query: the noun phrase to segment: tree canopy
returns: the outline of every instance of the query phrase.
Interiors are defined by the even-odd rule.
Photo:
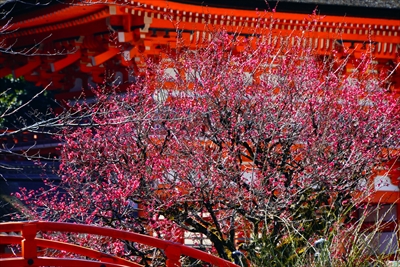
[[[62,140],[66,143],[62,149],[61,184],[36,192],[22,191],[21,198],[32,205],[32,215],[46,220],[88,223],[156,235],[162,238],[176,241],[182,238],[184,232],[209,239],[212,246],[197,245],[223,258],[232,260],[232,253],[240,248],[255,266],[265,265],[267,260],[271,266],[288,266],[294,264],[298,255],[304,254],[310,243],[337,230],[350,219],[350,211],[357,202],[355,194],[367,195],[369,191],[368,182],[377,166],[393,158],[393,148],[399,147],[399,103],[387,92],[384,78],[374,74],[368,53],[359,61],[349,62],[349,58],[334,57],[336,50],[330,56],[318,55],[305,36],[275,37],[270,34],[263,36],[242,36],[219,31],[207,31],[204,35],[207,45],[201,45],[195,50],[186,48],[178,41],[178,48],[167,50],[157,58],[148,59],[136,81],[123,93],[116,87],[105,86],[95,89],[97,102],[78,102],[71,108],[86,115],[83,119],[68,123],[75,126],[64,129]],[[128,243],[110,242],[106,249],[102,240],[77,237],[76,242],[103,249],[148,265],[155,251]],[[343,67],[353,62],[355,71],[346,74]],[[263,254],[266,248],[269,254]]]

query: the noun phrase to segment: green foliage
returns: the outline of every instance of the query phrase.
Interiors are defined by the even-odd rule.
[[[6,112],[14,109],[23,103],[22,102],[21,95],[25,94],[25,91],[19,88],[16,88],[16,85],[20,83],[24,79],[15,79],[10,75],[6,77],[1,79],[0,80],[2,91],[0,95],[0,114],[4,114]],[[0,124],[2,127],[6,123],[7,117],[0,117]]]
[[[28,123],[36,122],[38,114],[43,114],[47,112],[50,107],[54,107],[55,102],[54,101],[53,92],[46,90],[41,92],[43,89],[25,80],[23,77],[15,79],[10,75],[0,79],[0,128],[18,128]],[[24,107],[19,109],[22,105]]]

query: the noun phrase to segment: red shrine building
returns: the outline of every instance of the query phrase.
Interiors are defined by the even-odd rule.
[[[142,0],[138,1],[122,0],[113,1],[103,0],[96,4],[70,1],[52,3],[48,5],[28,5],[2,6],[10,9],[11,19],[2,21],[0,45],[0,78],[11,74],[16,78],[23,76],[27,81],[57,92],[55,97],[60,100],[72,100],[84,93],[88,97],[92,94],[90,88],[110,79],[119,83],[121,87],[133,80],[133,73],[137,73],[140,69],[143,56],[156,56],[166,47],[174,47],[179,33],[188,48],[197,46],[204,29],[204,25],[209,24],[230,29],[240,28],[242,34],[251,34],[260,12],[255,11],[257,1],[221,1],[217,4],[207,6],[198,1],[164,1]],[[298,4],[283,0],[278,7],[279,12],[273,13],[272,17],[265,19],[264,23],[269,23],[272,18],[275,22],[273,32],[282,36],[301,32],[305,22],[304,17],[311,13],[318,3],[321,14],[327,15],[317,25],[315,35],[311,37],[317,52],[321,54],[327,54],[335,47],[339,47],[341,52],[337,56],[347,56],[357,59],[369,47],[373,46],[372,52],[378,69],[384,72],[394,72],[390,79],[390,89],[395,97],[400,97],[400,7],[387,8],[379,7],[370,8],[354,6],[342,6],[328,5],[323,1]],[[372,182],[375,191],[370,202],[383,204],[381,214],[388,223],[380,242],[397,238],[393,232],[393,225],[400,224],[400,161],[381,168]],[[51,153],[59,144],[53,141],[42,139],[40,135],[27,133],[13,138],[19,144],[14,148],[22,150],[34,143],[41,145],[41,153]],[[366,223],[375,223],[376,217],[367,218]],[[350,63],[345,70],[350,73],[353,67]],[[1,142],[11,142],[7,138]],[[16,178],[15,174],[8,176]],[[33,171],[34,167],[28,164]]]

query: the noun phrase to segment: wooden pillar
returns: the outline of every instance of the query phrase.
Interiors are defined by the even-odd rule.
[[[24,266],[31,266],[35,264],[35,260],[37,259],[37,249],[35,237],[36,237],[37,230],[36,226],[36,222],[29,222],[25,224],[24,224],[22,228],[22,235],[23,239],[21,243],[22,255],[22,256],[25,260],[25,262]]]
[[[173,245],[169,245],[165,251],[167,257],[166,266],[169,267],[181,267],[180,256],[181,255],[179,246]]]

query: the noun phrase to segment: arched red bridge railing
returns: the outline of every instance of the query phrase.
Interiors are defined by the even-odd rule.
[[[4,235],[0,235],[0,245],[17,244],[21,244],[21,254],[19,258],[12,255],[4,255],[0,259],[0,266],[4,267],[27,266],[71,266],[100,267],[141,267],[142,265],[114,256],[87,248],[71,244],[45,239],[37,238],[37,232],[69,232],[91,234],[110,237],[139,243],[161,249],[165,252],[167,258],[166,267],[177,267],[181,266],[180,259],[182,255],[188,256],[211,264],[215,266],[226,267],[238,267],[233,263],[196,249],[177,243],[171,242],[140,234],[113,229],[86,225],[78,224],[36,221],[30,222],[16,222],[0,223],[0,232],[21,232],[21,236]],[[69,258],[64,258],[42,257],[38,254],[38,247],[43,248],[50,248],[69,252],[85,256],[94,260],[88,260]]]

